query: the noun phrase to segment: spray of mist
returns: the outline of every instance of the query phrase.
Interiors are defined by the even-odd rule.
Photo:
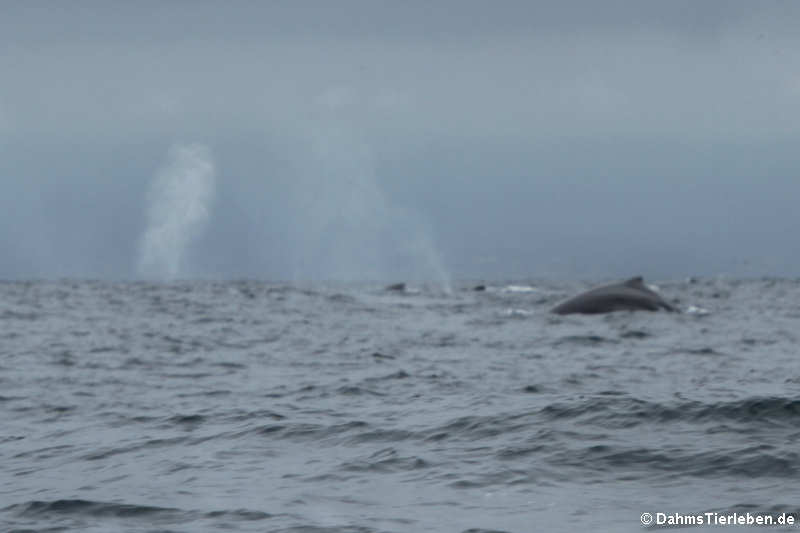
[[[311,134],[299,169],[293,180],[293,210],[297,215],[292,228],[295,249],[294,276],[296,280],[334,280],[347,281],[408,280],[434,282],[446,291],[450,291],[450,279],[430,231],[423,219],[412,210],[392,204],[380,188],[370,147],[350,128],[332,123],[317,125]]]
[[[190,243],[201,235],[209,218],[215,190],[215,170],[209,150],[203,145],[174,145],[169,151],[167,162],[155,175],[148,194],[146,214],[147,226],[141,240],[138,267],[139,273],[145,277],[161,279],[174,279],[183,274],[185,252]]]

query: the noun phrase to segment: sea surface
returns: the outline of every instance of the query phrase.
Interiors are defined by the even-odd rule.
[[[0,283],[0,531],[53,532],[290,532],[294,533],[643,531],[642,513],[652,513],[654,530],[658,516],[797,517],[800,503],[800,281],[701,279],[657,282],[663,295],[688,313],[619,312],[600,316],[557,316],[547,312],[554,304],[594,283],[519,280],[474,291],[472,282],[456,284],[451,291],[422,284],[391,292],[378,283],[302,286],[252,281],[163,283],[70,281]],[[744,526],[732,531],[798,531],[798,526]],[[705,524],[695,530],[723,531],[729,528]]]

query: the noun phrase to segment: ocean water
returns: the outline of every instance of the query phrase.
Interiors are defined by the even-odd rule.
[[[422,532],[642,531],[641,514],[650,512],[654,521],[674,517],[798,518],[800,486],[800,281],[700,279],[659,283],[663,296],[691,313],[620,312],[601,316],[554,316],[547,309],[590,284],[517,281],[476,292],[465,282],[448,292],[422,285],[405,292],[386,291],[378,284],[298,286],[249,281],[152,284],[75,281],[0,283],[0,524],[2,531],[173,532],[233,531],[342,533]],[[734,530],[797,531],[797,525],[761,526],[750,524]],[[725,530],[707,522],[696,530]]]

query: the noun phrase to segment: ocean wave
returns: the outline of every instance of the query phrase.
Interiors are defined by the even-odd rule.
[[[778,450],[768,445],[745,447],[732,447],[723,451],[691,451],[667,446],[659,448],[599,444],[586,447],[566,449],[550,455],[546,461],[556,467],[571,467],[584,473],[609,474],[621,480],[652,479],[655,472],[663,477],[678,479],[685,476],[709,478],[742,477],[753,479],[761,477],[780,478],[794,478],[798,473],[798,453]]]
[[[794,426],[800,423],[800,399],[779,397],[753,397],[735,401],[711,403],[696,401],[682,402],[671,404],[642,400],[628,396],[621,397],[593,396],[570,403],[554,403],[543,408],[541,413],[548,418],[554,420],[585,417],[585,422],[606,427],[631,427],[644,424],[661,424],[671,422],[701,423],[710,422],[731,421],[743,424],[766,425],[777,424]]]
[[[22,517],[37,517],[53,515],[77,515],[97,517],[134,517],[146,515],[174,516],[178,518],[184,512],[179,509],[153,506],[103,502],[78,499],[60,499],[51,501],[42,501],[36,500],[12,505],[4,509]]]

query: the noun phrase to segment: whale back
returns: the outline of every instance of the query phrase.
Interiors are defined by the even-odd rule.
[[[642,276],[636,276],[623,282],[597,287],[571,298],[552,309],[555,314],[569,314],[573,313],[592,314],[604,313],[622,310],[642,310],[655,311],[662,309],[675,312],[675,308],[668,303],[657,293],[652,290],[645,284]]]
[[[640,290],[649,290],[644,283],[642,276],[636,276],[623,282],[622,285],[632,288]]]

